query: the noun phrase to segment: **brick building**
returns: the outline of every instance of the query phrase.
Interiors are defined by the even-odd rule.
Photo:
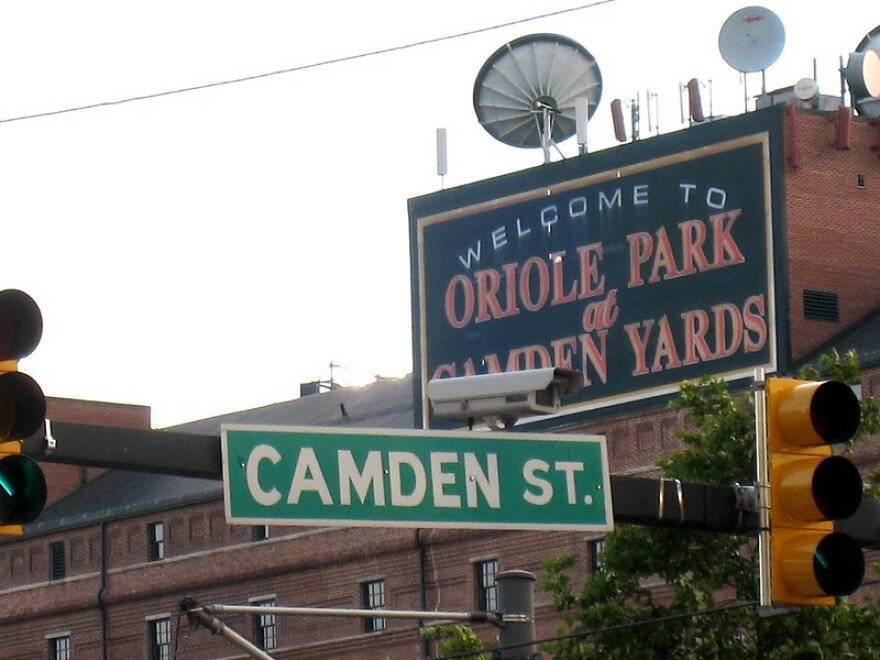
[[[492,609],[495,602],[494,577],[500,570],[523,569],[540,575],[542,558],[571,552],[589,572],[600,540],[596,534],[429,529],[230,526],[225,520],[221,482],[167,475],[46,465],[51,504],[22,537],[0,541],[0,658],[236,658],[245,656],[220,636],[190,627],[177,606],[187,596],[204,603],[292,605],[318,607],[456,611]],[[785,282],[787,309],[777,309],[786,330],[787,362],[796,367],[830,348],[857,348],[864,368],[863,394],[880,396],[880,225],[875,218],[880,204],[880,129],[865,120],[789,106],[762,111],[777,113],[784,129]],[[290,617],[229,615],[223,621],[279,658],[427,658],[433,650],[418,638],[418,622],[387,619]],[[413,383],[411,378],[382,380],[363,388],[343,388],[282,403],[182,425],[174,430],[217,435],[223,423],[382,428],[413,428]],[[666,407],[662,396],[648,403],[611,406],[559,425],[556,431],[606,434],[611,472],[650,475],[656,460],[679,447],[674,431],[686,420]],[[149,408],[50,398],[49,419],[139,428],[150,427]],[[538,638],[553,636],[558,622],[545,594],[537,589]],[[856,455],[863,468],[878,463],[878,448],[870,443]],[[489,641],[494,633],[489,625],[476,628]],[[651,139],[675,141],[682,136],[670,135]]]

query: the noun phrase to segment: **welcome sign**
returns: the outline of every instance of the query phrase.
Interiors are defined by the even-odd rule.
[[[429,379],[550,367],[577,369],[584,374],[585,386],[578,398],[568,402],[564,414],[675,391],[681,381],[706,375],[734,378],[750,374],[755,367],[777,367],[777,327],[774,273],[774,225],[773,158],[780,139],[778,112],[764,113],[767,129],[754,131],[755,117],[749,118],[746,131],[702,131],[703,143],[695,144],[692,136],[664,140],[665,150],[617,148],[619,162],[604,158],[612,167],[589,172],[590,155],[583,157],[582,173],[569,161],[409,201],[413,260],[416,371],[422,398]],[[421,424],[431,426],[428,401],[421,399]]]

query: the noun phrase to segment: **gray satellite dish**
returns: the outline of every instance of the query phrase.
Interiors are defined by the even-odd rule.
[[[719,49],[725,62],[733,68],[744,73],[763,71],[775,62],[782,52],[785,41],[784,27],[777,15],[770,10],[762,7],[754,6],[741,9],[730,15],[723,25],[719,35]]]
[[[564,36],[553,34],[533,34],[516,39],[499,48],[483,65],[476,78],[473,95],[474,108],[480,123],[491,136],[508,145],[524,148],[543,148],[547,163],[550,145],[564,141],[577,133],[577,99],[587,98],[587,119],[594,114],[600,99],[602,87],[600,71],[593,57],[583,46]]]
[[[847,67],[842,71],[853,95],[853,104],[860,115],[872,119],[880,116],[880,82],[880,26],[874,28],[858,45],[855,53],[850,54]]]

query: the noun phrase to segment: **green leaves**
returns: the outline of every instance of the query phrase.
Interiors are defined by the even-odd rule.
[[[547,646],[556,656],[572,660],[653,658],[680,659],[763,657],[768,660],[823,658],[857,658],[880,657],[880,617],[874,608],[860,608],[845,600],[833,608],[813,607],[767,618],[759,618],[756,609],[758,564],[754,539],[724,534],[621,525],[605,539],[600,571],[589,574],[579,595],[573,594],[572,581],[565,573],[572,570],[572,558],[556,558],[544,562],[546,577],[542,583],[559,611],[565,612],[567,639]],[[689,481],[728,485],[755,482],[755,424],[752,393],[745,390],[732,394],[724,381],[706,378],[680,385],[680,395],[670,406],[681,414],[683,425],[677,432],[683,448],[657,464],[664,476]],[[816,365],[800,372],[799,377],[810,380],[831,378],[851,383],[860,381],[857,355],[851,351],[841,356],[836,351],[822,356]],[[862,398],[862,423],[857,439],[880,432],[880,404],[874,399]],[[880,491],[880,475],[871,475]],[[747,607],[724,608],[733,602]]]

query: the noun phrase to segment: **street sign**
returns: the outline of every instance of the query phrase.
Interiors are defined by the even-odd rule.
[[[229,426],[221,428],[224,492],[227,521],[232,524],[391,527],[429,527],[608,531],[613,528],[610,481],[604,437],[578,435],[440,431]]]

